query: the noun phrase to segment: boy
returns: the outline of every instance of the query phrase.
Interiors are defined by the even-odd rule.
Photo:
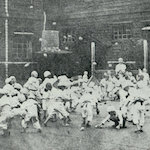
[[[59,89],[65,88],[65,85],[63,85],[62,81],[60,85],[58,81],[57,90],[54,86],[51,91],[51,96],[47,106],[47,117],[45,121],[44,122],[45,127],[47,123],[50,118],[54,115],[59,114],[59,118],[60,117],[63,119],[64,123],[65,126],[69,126],[70,120],[71,122],[69,115],[69,114],[66,110],[64,105],[64,101],[62,97],[62,91]]]
[[[126,65],[124,63],[123,58],[119,58],[118,60],[119,64],[116,65],[115,70],[116,74],[121,73],[123,73],[124,74],[126,70]]]
[[[138,98],[133,102],[134,106],[133,121],[137,128],[138,129],[134,132],[136,133],[143,132],[143,127],[145,120],[145,103],[144,99],[140,98]]]
[[[126,118],[124,118],[121,111],[117,111],[113,106],[109,106],[107,109],[108,115],[101,123],[101,124],[95,126],[96,128],[100,128],[103,127],[106,122],[113,121],[114,123],[113,127],[117,128],[115,129],[125,128]]]
[[[81,102],[82,113],[81,111],[83,121],[81,125],[81,129],[79,130],[83,131],[85,128],[86,127],[91,127],[91,126],[90,122],[91,124],[93,117],[93,109],[94,101],[92,104],[93,99],[92,95],[92,91],[91,88],[88,87],[84,90],[86,90],[84,94],[83,92],[83,95],[80,100],[81,101],[80,104]]]
[[[22,126],[24,130],[25,133],[26,131],[26,130],[28,126],[28,122],[31,121],[32,121],[33,125],[33,127],[38,131],[36,132],[41,132],[41,128],[38,117],[38,108],[39,106],[36,100],[35,99],[35,95],[30,93],[30,95],[29,95],[27,100],[26,101],[22,103],[21,107],[22,111],[24,108],[25,112],[25,116],[23,120],[22,121]]]

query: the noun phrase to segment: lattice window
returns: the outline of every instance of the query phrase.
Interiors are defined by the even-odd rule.
[[[21,18],[17,19],[19,18],[14,18],[11,22],[11,24],[9,24],[10,28],[13,28],[15,31],[20,32],[34,32],[34,21],[30,19],[19,19]]]
[[[67,29],[62,33],[64,34],[63,38],[63,42],[66,43],[74,42],[75,40],[75,31],[72,29]]]
[[[146,31],[142,31],[142,36],[145,40],[145,38],[148,39],[149,39],[150,35],[148,31],[149,30],[144,30]],[[150,21],[143,21],[142,23],[142,27],[140,28],[149,27],[150,27]]]
[[[114,25],[113,28],[113,38],[114,40],[121,39],[127,39],[132,37],[132,35],[131,24],[120,24],[118,25]]]
[[[29,7],[34,5],[34,0],[22,0],[24,1],[17,0],[13,0],[9,1],[12,2],[8,4],[12,6],[9,8],[18,9],[24,9],[31,8]]]
[[[15,35],[13,39],[13,44],[12,57],[14,57],[16,59],[24,59],[22,60],[26,59],[30,59],[31,58],[32,50],[32,43],[30,39],[32,38],[28,35],[29,36],[25,35]]]

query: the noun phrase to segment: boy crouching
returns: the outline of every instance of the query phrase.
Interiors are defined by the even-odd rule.
[[[102,122],[102,123],[95,126],[96,128],[100,128],[103,127],[106,122],[113,121],[114,123],[113,127],[117,128],[115,129],[126,128],[125,124],[126,122],[126,118],[124,117],[123,116],[121,111],[117,111],[113,106],[109,106],[107,110],[108,114],[108,115]]]
[[[32,93],[31,95],[29,95],[27,100],[26,101],[22,103],[21,109],[24,109],[26,113],[25,114],[21,124],[22,124],[22,126],[24,130],[25,133],[27,128],[28,126],[28,124],[31,120],[33,124],[33,127],[38,131],[36,132],[41,132],[41,128],[38,117],[38,104],[35,99],[35,97]]]

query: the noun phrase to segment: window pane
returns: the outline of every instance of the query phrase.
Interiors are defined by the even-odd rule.
[[[115,24],[115,27],[113,29],[113,38],[115,39],[119,38],[117,39],[131,38],[131,25],[129,24],[119,24],[116,26]]]
[[[30,39],[26,36],[22,35],[18,35],[14,37],[13,42],[13,51],[12,56],[15,58],[23,59],[27,59],[28,57],[28,45],[29,41],[27,40]],[[32,47],[31,48],[32,50]]]
[[[127,36],[128,35],[123,35],[123,38],[126,38]]]

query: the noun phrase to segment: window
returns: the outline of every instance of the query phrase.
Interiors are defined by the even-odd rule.
[[[32,38],[28,35],[15,35],[13,39],[13,44],[12,57],[16,59],[23,60],[30,59],[32,54],[32,43],[30,39]]]
[[[30,19],[24,19],[18,18],[20,19],[16,18],[14,18],[11,20],[11,24],[9,24],[10,28],[14,28],[15,32],[34,32],[34,21]]]
[[[150,35],[149,32],[143,30],[142,32],[142,36],[145,40],[145,38],[148,39],[149,39]],[[140,28],[149,27],[150,27],[150,21],[143,21],[142,23],[142,27]]]
[[[63,42],[66,43],[71,43],[75,41],[75,31],[72,29],[65,29],[67,30],[63,32],[64,36],[63,37]]]
[[[113,38],[114,40],[121,39],[127,39],[132,37],[131,26],[131,24],[118,24],[120,25],[115,25],[113,28]]]
[[[22,0],[24,1],[16,0],[12,0],[10,4],[12,6],[9,8],[18,9],[23,9],[32,8],[30,7],[34,5],[34,0]]]

